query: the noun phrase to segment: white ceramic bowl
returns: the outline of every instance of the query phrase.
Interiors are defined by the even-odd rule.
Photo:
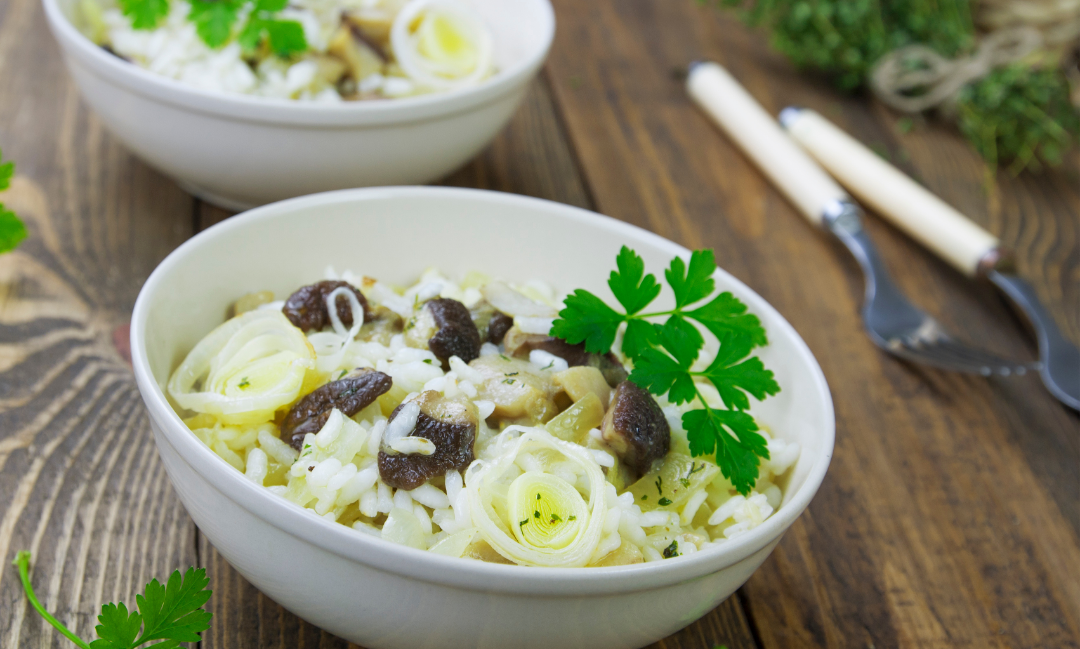
[[[361,186],[423,184],[441,178],[475,156],[510,119],[547,55],[554,33],[554,16],[549,0],[470,0],[493,29],[497,74],[477,87],[444,93],[381,101],[346,102],[330,105],[205,91],[150,72],[110,54],[90,42],[72,23],[77,0],[42,0],[51,29],[62,48],[66,64],[86,100],[111,132],[140,158],[176,180],[190,192],[228,208],[239,209],[315,192]]]
[[[280,202],[236,216],[199,234],[172,253],[149,277],[135,305],[131,329],[133,365],[141,394],[149,410],[156,443],[174,487],[197,525],[227,560],[264,593],[307,621],[370,649],[444,647],[599,649],[639,647],[671,634],[707,613],[747,580],[810,501],[824,477],[833,450],[834,418],[829,390],[818,364],[795,330],[762,298],[722,270],[714,275],[720,288],[736,293],[765,324],[771,343],[760,355],[783,389],[752,411],[776,436],[799,442],[803,453],[786,478],[783,504],[769,520],[743,536],[690,555],[660,562],[625,567],[550,569],[491,564],[444,557],[379,540],[321,518],[255,485],[202,444],[171,409],[161,387],[192,346],[223,319],[229,303],[247,291],[269,289],[282,296],[322,276],[327,265],[406,284],[432,265],[456,276],[477,269],[516,281],[540,278],[565,291],[581,287],[613,300],[605,282],[620,247],[625,243],[642,255],[650,271],[659,275],[675,255],[689,256],[686,249],[641,229],[570,206],[501,193],[443,188],[380,188],[333,192]]]

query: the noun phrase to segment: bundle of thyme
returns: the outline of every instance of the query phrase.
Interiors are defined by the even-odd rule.
[[[844,91],[855,91],[865,87],[876,64],[889,53],[908,45],[922,44],[948,59],[970,56],[978,46],[981,34],[975,17],[983,0],[698,0],[738,10],[745,23],[769,31],[772,46],[792,60],[798,67],[823,73]],[[1080,133],[1080,113],[1070,99],[1070,83],[1062,66],[1075,43],[1050,43],[1047,49],[974,80],[960,90],[943,111],[992,167],[1005,163],[1013,173],[1058,164]]]

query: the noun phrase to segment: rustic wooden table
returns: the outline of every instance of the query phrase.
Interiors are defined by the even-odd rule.
[[[843,97],[802,75],[732,20],[689,0],[555,0],[560,29],[549,64],[509,128],[477,159],[446,182],[520,193],[587,207],[641,226],[693,248],[713,247],[721,265],[761,293],[793,323],[819,359],[834,393],[838,430],[834,463],[815,501],[741,591],[703,619],[656,646],[689,649],[772,647],[1077,647],[1080,635],[1080,419],[1046,394],[1035,377],[990,380],[915,368],[883,355],[864,337],[857,312],[862,288],[857,268],[840,247],[808,226],[733,146],[690,105],[674,72],[698,57],[725,63],[771,111],[792,103],[815,108],[874,146],[1017,250],[1022,268],[1074,339],[1080,338],[1080,182],[1075,156],[1064,168],[1032,178],[997,174],[997,191],[988,192],[981,163],[951,130],[930,124],[903,134],[894,116],[863,99]],[[127,320],[139,287],[156,264],[182,241],[229,214],[194,199],[130,155],[85,108],[66,73],[37,0],[0,0],[0,146],[18,162],[18,176],[4,200],[28,221],[31,236],[19,250],[0,259],[0,642],[5,647],[70,647],[27,606],[10,561],[20,548],[34,551],[33,583],[48,609],[87,638],[103,601],[128,600],[149,579],[188,565],[206,566],[212,581],[214,621],[202,647],[343,647],[347,644],[292,616],[246,583],[201,536],[174,495],[151,442],[148,422],[124,356]],[[1030,358],[1034,348],[1015,317],[990,287],[968,281],[891,228],[872,218],[868,225],[903,288],[949,326],[1006,355]]]

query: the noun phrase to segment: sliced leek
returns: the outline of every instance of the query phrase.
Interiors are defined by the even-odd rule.
[[[391,45],[398,63],[407,76],[422,87],[439,90],[447,90],[473,85],[481,81],[491,73],[493,57],[493,39],[483,20],[474,9],[457,0],[412,0],[397,16],[391,29]]]
[[[474,462],[467,472],[465,486],[474,523],[482,536],[501,556],[523,565],[558,567],[579,567],[587,564],[600,541],[607,512],[604,475],[594,458],[580,446],[562,441],[540,428],[521,429],[515,425],[499,435],[506,436],[521,435],[517,439],[505,438],[494,442],[493,446],[508,446],[496,459]],[[546,455],[552,452],[562,457],[564,463],[574,467],[587,487],[587,499],[566,479],[535,466],[521,474],[517,459],[540,452]],[[508,486],[506,480],[512,477],[513,481]]]
[[[255,310],[230,319],[215,329],[198,343],[174,372],[168,383],[168,392],[178,405],[188,410],[215,416],[225,424],[246,424],[270,421],[277,410],[296,400],[302,388],[306,372],[315,367],[315,351],[302,333],[277,310]]]

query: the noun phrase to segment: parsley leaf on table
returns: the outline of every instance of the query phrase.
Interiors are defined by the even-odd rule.
[[[0,254],[11,251],[16,247],[26,238],[28,233],[24,223],[10,210],[0,203]],[[15,165],[13,161],[2,162],[3,157],[2,150],[0,150],[0,192],[8,189],[15,170]]]
[[[8,189],[15,170],[15,165],[13,161],[8,161],[8,162],[0,164],[0,191]],[[2,150],[0,150],[0,160],[2,160]]]
[[[608,353],[614,343],[620,327],[625,323],[621,350],[634,363],[629,379],[658,397],[664,395],[675,405],[699,401],[703,407],[684,413],[683,422],[693,456],[714,454],[724,476],[745,496],[755,485],[761,458],[769,458],[766,442],[753,418],[743,411],[750,407],[749,395],[760,401],[781,391],[772,374],[758,358],[750,355],[754,348],[768,344],[766,333],[757,316],[749,313],[746,305],[729,292],[723,292],[704,304],[715,290],[715,256],[711,250],[693,251],[688,262],[676,256],[664,275],[675,297],[675,307],[668,311],[641,313],[659,295],[661,288],[652,274],[646,274],[644,260],[625,245],[620,251],[607,284],[626,313],[621,313],[590,292],[578,288],[566,300],[549,333],[572,344],[584,343],[587,352]],[[706,340],[694,321],[714,335],[719,343],[719,350],[705,370],[693,370]],[[708,406],[695,380],[701,377],[715,386],[727,410]],[[648,319],[667,315],[663,325]]]
[[[137,30],[149,30],[155,28],[158,24],[169,12],[169,0],[119,0],[120,7],[124,15],[131,20],[133,28]]]
[[[150,642],[154,642],[150,647],[161,649],[173,649],[183,642],[200,642],[200,633],[208,629],[212,613],[202,610],[212,593],[206,587],[209,582],[204,569],[189,568],[182,577],[180,571],[174,571],[165,586],[154,579],[146,586],[144,594],[136,596],[138,611],[128,610],[124,603],[110,603],[103,606],[95,630],[99,638],[87,644],[46,611],[37,599],[29,579],[30,552],[18,552],[14,562],[31,605],[53,626],[81,649],[136,649]]]

